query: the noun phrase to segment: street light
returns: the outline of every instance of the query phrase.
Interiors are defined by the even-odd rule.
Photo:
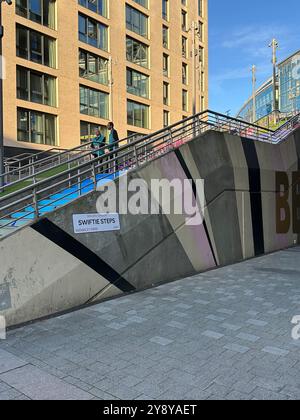
[[[4,30],[2,24],[2,11],[1,7],[3,2],[7,3],[8,5],[12,5],[12,0],[0,0],[0,63],[2,67],[0,77],[0,192],[2,192],[4,188],[4,149],[3,116],[4,115],[3,110],[3,69],[4,65],[2,57],[2,39],[4,34]]]
[[[199,70],[199,66],[197,66],[197,58],[199,54],[199,52],[197,46],[197,37],[200,41],[201,39],[201,30],[198,22],[196,21],[192,21],[191,27],[189,28],[187,32],[191,32],[192,34],[192,49],[191,54],[193,71],[192,69],[193,82],[192,80],[193,90],[193,115],[196,115],[197,111],[197,70]]]
[[[279,109],[278,110],[277,93],[277,50],[279,46],[278,41],[274,38],[269,46],[271,49],[272,47],[272,54],[273,74],[273,91],[274,99],[273,97],[274,105],[273,103],[275,118],[275,122],[277,122],[277,118]]]
[[[252,68],[252,93],[253,97],[252,98],[253,102],[252,117],[252,123],[254,124],[256,121],[257,120],[256,115],[256,88],[257,76],[256,78],[257,69],[255,65],[253,65]]]

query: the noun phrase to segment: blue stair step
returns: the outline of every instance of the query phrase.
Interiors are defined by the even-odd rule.
[[[103,179],[112,180],[114,176],[113,174],[100,174],[96,176],[96,180],[98,181]]]
[[[47,213],[51,212],[55,210],[55,207],[53,206],[48,206],[41,208],[39,205],[39,211],[41,214],[46,213]],[[32,207],[26,207],[25,210],[27,212],[33,212],[34,210],[34,208]]]
[[[88,186],[93,186],[93,181],[90,179],[86,180],[81,183],[81,188]]]
[[[52,195],[52,196],[49,198],[53,200],[62,199],[70,201],[74,199],[79,197],[79,194],[77,193],[71,193],[70,195],[70,192],[66,190],[64,192]]]
[[[81,194],[85,194],[94,190],[94,186],[92,184],[91,186],[83,187],[81,191]]]
[[[21,227],[27,224],[28,222],[24,220],[18,220],[8,219],[4,219],[0,221],[0,226],[4,226],[8,228],[12,228]],[[9,226],[8,224],[9,222]]]
[[[87,179],[81,183],[80,187],[76,185],[66,189],[60,193],[54,194],[48,199],[42,200],[38,203],[40,215],[54,211],[57,208],[69,203],[81,195],[86,194],[94,190],[94,185],[91,179]],[[31,206],[27,206],[25,211],[17,212],[11,215],[11,219],[5,220],[5,222],[11,222],[11,227],[20,227],[27,224],[27,222],[35,219],[34,208]],[[98,174],[96,177],[97,182],[97,186],[103,185],[125,174],[127,171],[121,171],[114,174]],[[2,221],[0,224],[0,226],[6,224]],[[15,219],[22,219],[20,220],[13,220]]]
[[[56,200],[51,200],[48,205],[51,206],[55,207],[56,209],[56,207],[60,207],[64,205],[69,203],[72,200],[64,199],[54,199]],[[43,206],[42,202],[39,202],[39,205]]]
[[[10,216],[14,219],[21,219],[30,220],[34,220],[35,217],[34,214],[28,214],[28,212],[18,212],[13,214]]]

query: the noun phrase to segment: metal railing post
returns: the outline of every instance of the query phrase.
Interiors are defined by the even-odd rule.
[[[138,169],[140,165],[139,164],[138,152],[137,151],[136,145],[134,145],[133,147],[135,162],[136,162],[136,166]]]
[[[169,146],[169,150],[172,150],[172,148],[174,140],[172,129],[169,130],[170,139],[168,143],[169,143],[167,149]]]
[[[35,219],[38,219],[39,217],[38,198],[37,195],[37,191],[35,186],[36,182],[36,178],[34,174],[33,178],[33,182],[34,186],[33,191],[33,203],[34,213]]]
[[[78,169],[77,172],[78,176],[77,178],[78,188],[78,192],[81,197],[82,191],[81,178],[80,173],[80,169]],[[78,167],[79,165],[79,161],[77,165]]]
[[[96,171],[95,164],[93,161],[92,166],[92,176],[94,188],[95,192],[97,189],[97,182]]]
[[[33,175],[35,171],[34,172],[34,167],[35,163],[34,162],[34,158],[30,158],[29,163],[30,167],[29,165],[29,175]]]
[[[69,173],[68,174],[68,181],[69,179],[68,184],[70,189],[71,187],[71,165],[69,161],[68,164],[67,163]]]

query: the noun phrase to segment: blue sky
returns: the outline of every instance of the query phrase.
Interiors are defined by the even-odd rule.
[[[251,94],[252,86],[251,68],[254,63],[257,67],[257,83],[260,84],[272,75],[271,50],[268,46],[274,36],[279,42],[278,56],[280,61],[300,49],[299,8],[299,0],[251,0],[247,1],[237,0],[209,0],[209,63],[210,67],[209,84],[210,88],[209,99],[209,108],[221,112],[231,111],[231,115],[235,115],[243,104]]]

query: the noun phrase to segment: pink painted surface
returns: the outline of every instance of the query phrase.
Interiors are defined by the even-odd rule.
[[[199,258],[203,265],[203,269],[212,268],[216,266],[204,226],[203,224],[195,226],[189,226],[185,225],[182,229],[186,229],[191,240],[191,246],[196,246],[198,250],[199,254]],[[172,153],[163,157],[159,160],[154,163],[156,170],[160,173],[160,177],[171,181],[175,179],[179,179],[183,181],[186,177],[185,173],[180,164],[174,153]]]

